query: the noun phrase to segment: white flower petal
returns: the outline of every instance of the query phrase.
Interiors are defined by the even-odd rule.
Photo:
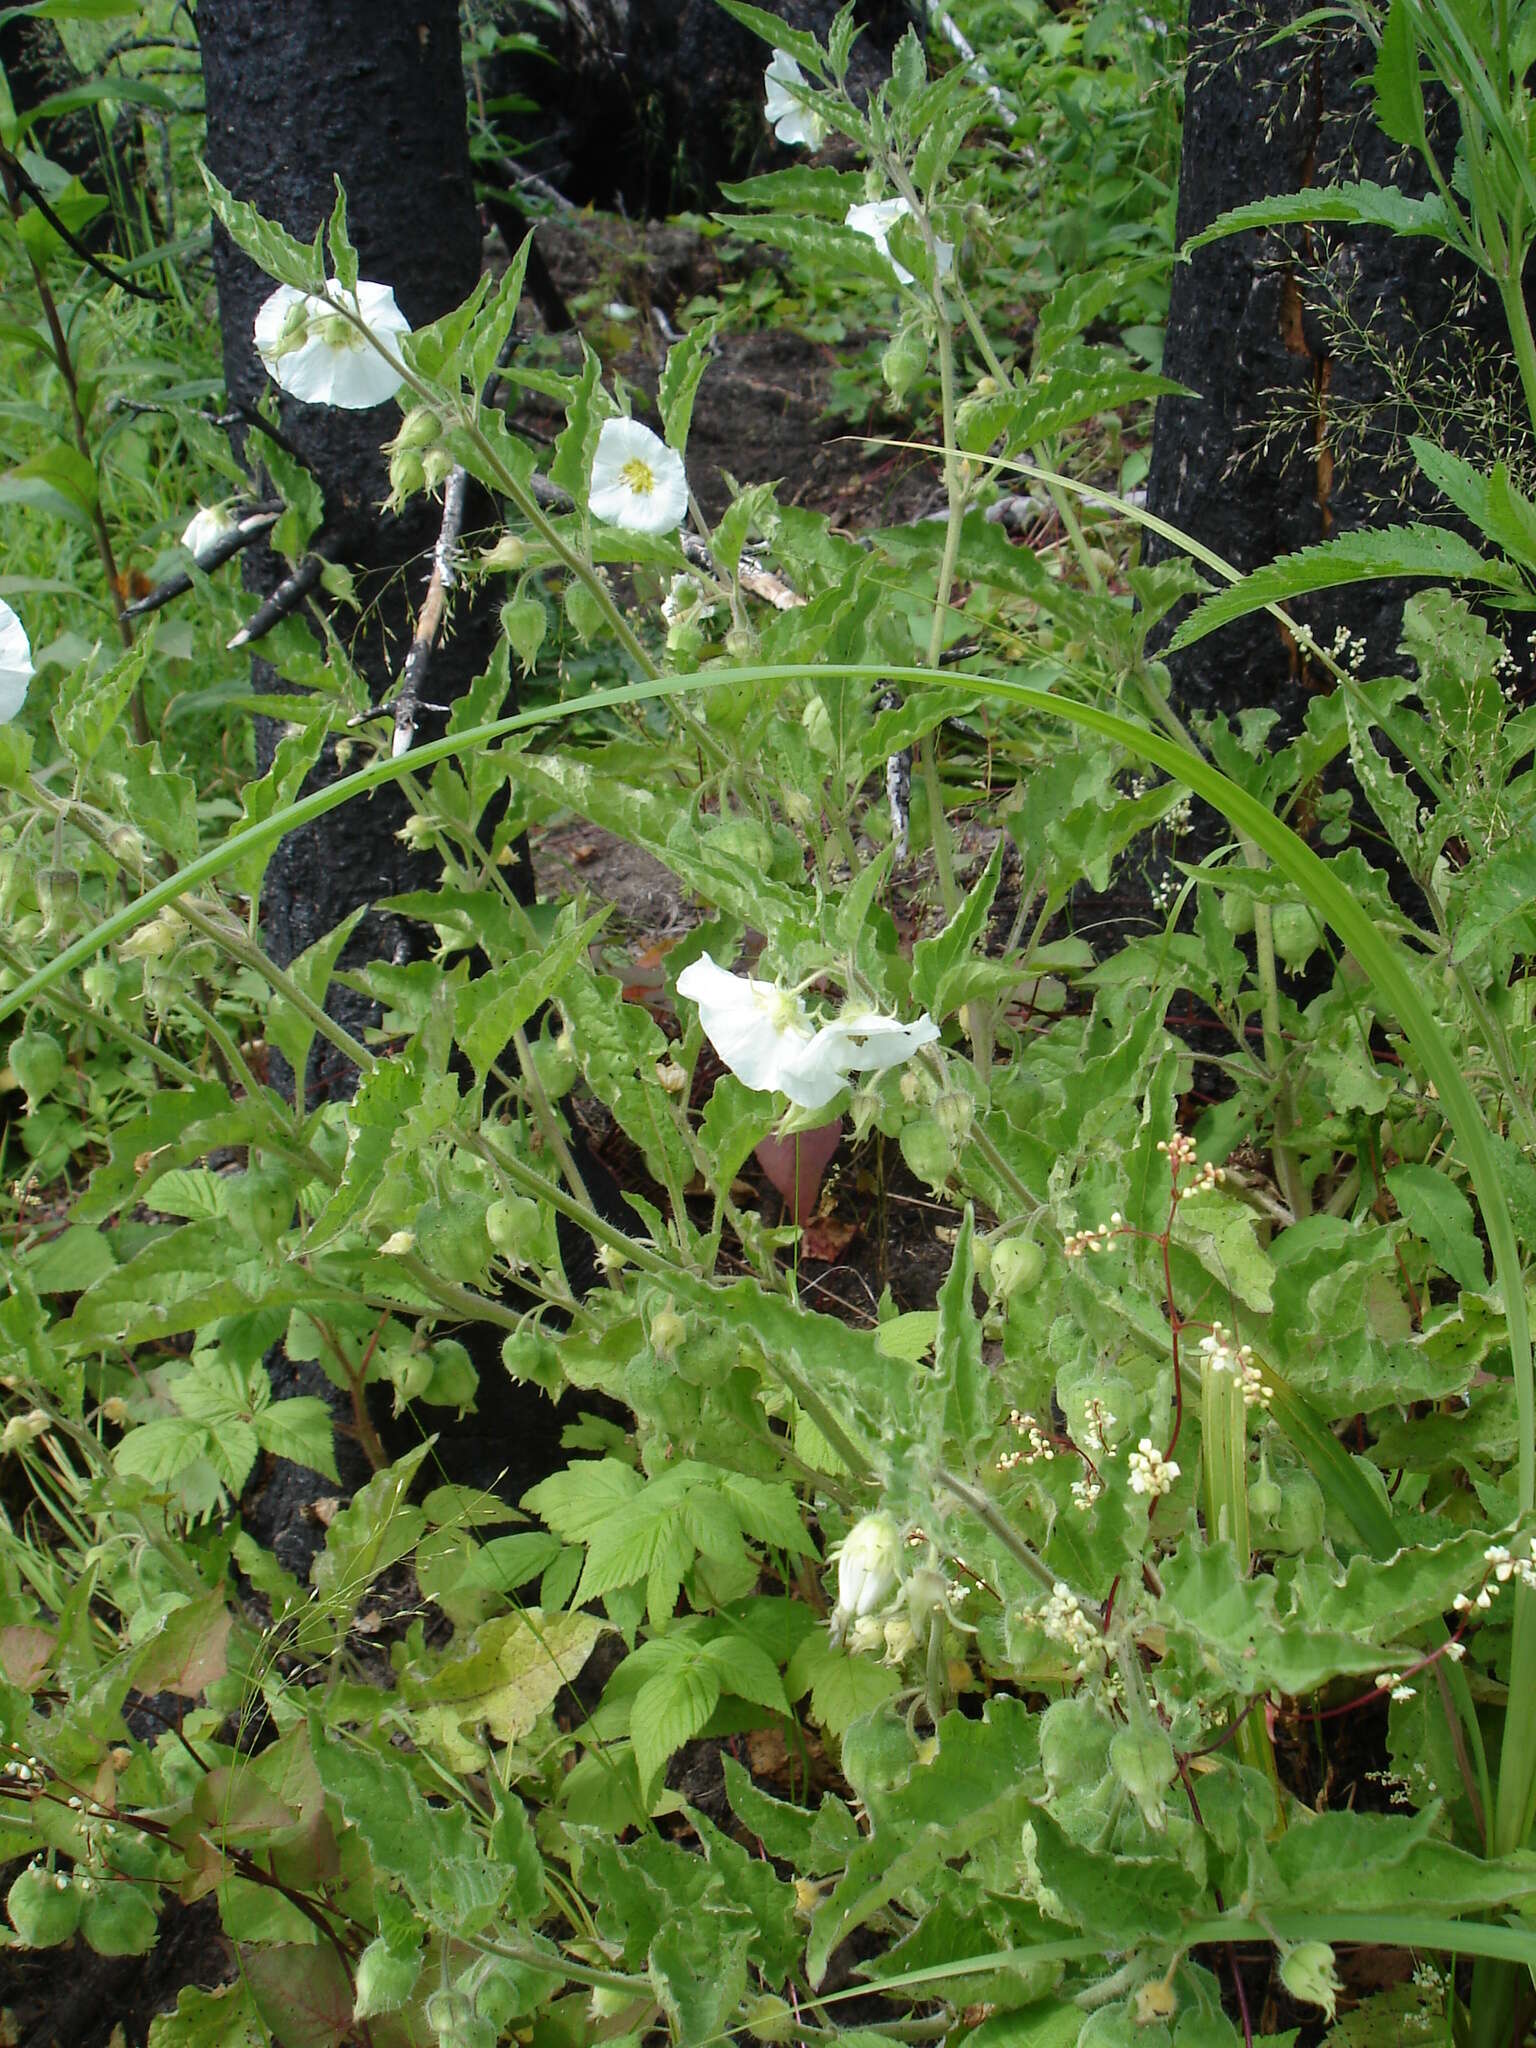
[[[19,618],[8,604],[0,599],[0,723],[9,722],[22,709],[29,683],[34,671],[29,640]]]
[[[819,148],[825,136],[825,124],[820,116],[787,88],[792,87],[807,89],[807,82],[797,62],[786,52],[778,51],[765,70],[765,116],[779,141],[787,145],[801,145],[811,149]]]
[[[388,286],[360,278],[355,296],[331,281],[325,297],[304,294],[289,286],[278,286],[257,312],[254,333],[255,346],[270,376],[283,392],[307,402],[355,410],[368,410],[394,396],[403,380],[391,363],[336,311],[341,306],[353,312],[386,344],[411,331]]]
[[[633,531],[657,534],[675,532],[686,516],[688,508],[687,476],[682,459],[643,424],[629,419],[609,419],[600,428],[592,471],[588,505],[595,519]]]
[[[887,1071],[939,1037],[937,1026],[926,1015],[910,1025],[869,1011],[855,1012],[813,1031],[801,1001],[773,984],[731,974],[706,954],[678,975],[677,992],[698,1004],[702,1027],[724,1064],[750,1088],[780,1092],[800,1108],[819,1109],[830,1103],[845,1085],[850,1071]]]
[[[873,241],[890,262],[898,282],[905,285],[914,283],[913,274],[892,256],[889,247],[889,235],[896,222],[911,212],[906,198],[898,196],[892,199],[851,205],[845,216],[845,225]],[[953,267],[953,245],[941,239],[936,241],[937,269],[940,277],[949,274]]]
[[[236,523],[223,505],[206,508],[199,508],[182,533],[180,544],[195,556],[200,554],[233,530]]]
[[[770,983],[733,975],[706,954],[683,970],[677,981],[678,992],[698,1004],[703,1030],[723,1062],[748,1088],[782,1092],[802,1107],[820,1107],[842,1087],[842,1077],[829,1069],[804,1066],[805,1057],[816,1037],[800,1002]]]
[[[845,1071],[883,1072],[903,1063],[922,1048],[939,1040],[939,1028],[926,1013],[910,1024],[873,1012],[848,1012],[824,1028],[824,1035],[830,1035],[838,1041],[838,1059]]]

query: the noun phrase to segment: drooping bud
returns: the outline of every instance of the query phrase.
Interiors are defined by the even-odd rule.
[[[898,1583],[901,1551],[900,1531],[893,1517],[881,1510],[863,1517],[845,1537],[838,1554],[838,1599],[830,1618],[832,1643],[839,1643],[853,1621],[876,1612],[888,1602]]]
[[[1283,1985],[1293,1998],[1322,2008],[1330,2022],[1334,2019],[1337,1995],[1342,1986],[1335,1969],[1334,1953],[1330,1945],[1321,1941],[1305,1941],[1282,1953],[1279,1962],[1279,1974]]]
[[[75,868],[48,865],[38,872],[36,884],[39,906],[43,914],[43,936],[54,936],[67,931],[76,920],[80,894],[80,874]]]

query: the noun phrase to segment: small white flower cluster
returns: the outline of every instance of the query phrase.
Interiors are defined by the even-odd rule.
[[[1416,1698],[1416,1688],[1412,1685],[1404,1682],[1403,1674],[1393,1671],[1384,1671],[1375,1676],[1373,1683],[1378,1691],[1388,1692],[1392,1700],[1402,1702]]]
[[[1352,635],[1347,626],[1341,624],[1335,632],[1330,650],[1333,659],[1352,673],[1357,674],[1363,669],[1367,651],[1366,639],[1361,635]]]
[[[1124,1220],[1120,1211],[1114,1211],[1111,1215],[1107,1225],[1081,1229],[1068,1235],[1063,1244],[1064,1255],[1070,1260],[1079,1258],[1089,1253],[1097,1253],[1105,1249],[1111,1235],[1123,1227]]]
[[[1218,1321],[1212,1323],[1209,1334],[1201,1339],[1198,1347],[1213,1372],[1230,1372],[1239,1376],[1245,1407],[1267,1409],[1273,1397],[1274,1387],[1264,1379],[1262,1369],[1255,1360],[1250,1345],[1232,1343],[1233,1334]]]
[[[1166,815],[1164,822],[1166,829],[1177,835],[1188,830],[1192,821],[1192,798],[1187,792],[1170,809]]]
[[[1090,1397],[1086,1405],[1083,1433],[1084,1442],[1089,1451],[1101,1453],[1113,1453],[1107,1433],[1114,1425],[1117,1419],[1097,1397]]]
[[[1016,1448],[1002,1453],[997,1460],[997,1469],[1001,1472],[1012,1471],[1022,1464],[1031,1464],[1039,1461],[1052,1462],[1056,1455],[1055,1439],[1041,1428],[1032,1414],[1014,1409],[1009,1411],[1008,1424],[1015,1432],[1027,1439],[1028,1448]]]
[[[1071,1484],[1072,1503],[1075,1510],[1085,1512],[1092,1508],[1103,1493],[1103,1480],[1097,1473],[1090,1470],[1085,1472]]]
[[[1172,869],[1167,869],[1151,886],[1148,893],[1151,906],[1159,912],[1165,913],[1170,910],[1183,885],[1181,877]]]
[[[1098,1629],[1066,1582],[1058,1580],[1042,1606],[1033,1612],[1033,1618],[1052,1641],[1061,1645],[1081,1664],[1097,1650],[1100,1641]]]
[[[1396,1807],[1412,1807],[1414,1803],[1409,1780],[1389,1768],[1377,1771],[1368,1771],[1364,1774],[1366,1781],[1377,1783],[1387,1790],[1390,1804]]]
[[[1155,1500],[1169,1494],[1180,1475],[1181,1469],[1176,1461],[1166,1458],[1150,1437],[1144,1436],[1127,1460],[1131,1490]]]
[[[847,1647],[851,1653],[863,1655],[880,1654],[882,1662],[894,1668],[901,1666],[916,1647],[917,1640],[908,1618],[903,1614],[885,1618],[874,1614],[858,1617],[847,1635]]]
[[[1416,1990],[1427,1996],[1437,1997],[1443,1994],[1451,1980],[1432,1963],[1422,1962],[1415,1967],[1411,1980]]]
[[[1487,1579],[1474,1597],[1459,1593],[1453,1598],[1452,1608],[1460,1614],[1474,1609],[1486,1611],[1501,1588],[1513,1578],[1528,1590],[1536,1590],[1536,1534],[1527,1539],[1527,1549],[1525,1555],[1515,1555],[1507,1545],[1491,1544],[1484,1552],[1485,1561],[1491,1568],[1491,1584]]]
[[[1179,1191],[1179,1200],[1187,1200],[1198,1194],[1210,1192],[1225,1182],[1225,1170],[1208,1162],[1199,1166],[1193,1179]],[[1195,1163],[1196,1148],[1193,1139],[1179,1133],[1173,1140],[1167,1142],[1159,1141],[1157,1150],[1167,1154],[1176,1176]]]
[[[0,1768],[0,1775],[22,1786],[43,1785],[47,1780],[47,1771],[36,1755],[27,1755],[23,1758],[12,1756]],[[12,1749],[19,1749],[19,1745],[12,1744]]]

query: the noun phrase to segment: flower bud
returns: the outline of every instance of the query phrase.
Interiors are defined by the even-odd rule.
[[[52,936],[66,931],[75,923],[80,893],[80,875],[76,869],[60,866],[48,866],[39,871],[36,884],[39,905],[43,915],[43,935]]]
[[[1134,1799],[1148,1827],[1159,1834],[1166,1829],[1163,1794],[1176,1774],[1177,1765],[1171,1740],[1159,1724],[1148,1722],[1123,1726],[1116,1731],[1109,1745],[1109,1762],[1117,1778]]]
[[[947,1610],[947,1586],[942,1574],[930,1567],[925,1567],[913,1572],[906,1585],[907,1614],[911,1635],[925,1641],[933,1620],[944,1616]]]
[[[881,373],[894,400],[901,401],[918,381],[927,365],[930,351],[926,337],[917,325],[907,324],[901,327],[885,350],[881,360]]]
[[[1029,1294],[1038,1285],[1045,1268],[1045,1255],[1041,1246],[1029,1238],[1011,1238],[992,1244],[990,1291],[995,1300],[1006,1302],[1016,1294]]]
[[[446,448],[435,447],[428,450],[422,461],[426,486],[430,490],[437,490],[446,482],[456,466],[454,458]]]
[[[401,426],[390,445],[392,450],[425,450],[438,441],[441,435],[441,423],[433,408],[425,404],[417,404],[406,413]]]
[[[29,1112],[35,1110],[52,1092],[62,1077],[65,1065],[64,1049],[50,1034],[29,1026],[12,1044],[9,1055],[10,1069],[26,1094]]]
[[[939,1096],[933,1106],[933,1116],[950,1147],[955,1151],[964,1144],[969,1135],[974,1115],[974,1104],[971,1097],[963,1092],[951,1090]]]
[[[100,1008],[108,1006],[116,994],[119,976],[117,967],[110,961],[98,958],[87,965],[81,975],[81,986],[88,1002],[94,1007]]]
[[[390,1234],[379,1247],[380,1254],[386,1256],[402,1256],[414,1251],[416,1240],[414,1232],[409,1229],[399,1229]]]
[[[668,628],[666,639],[666,649],[674,667],[683,673],[692,673],[697,667],[704,645],[704,635],[697,625],[686,622],[680,622]]]
[[[388,467],[388,475],[390,486],[390,505],[397,506],[403,504],[410,496],[424,488],[426,480],[425,466],[421,457],[414,449],[402,449],[391,454]]]
[[[121,958],[155,961],[166,958],[182,944],[186,928],[184,922],[174,910],[166,908],[154,918],[139,926],[125,937],[118,948]]]
[[[734,661],[746,661],[755,653],[757,645],[756,635],[748,628],[734,625],[725,635],[723,644],[725,653]]]
[[[526,563],[528,550],[525,543],[519,536],[504,533],[492,548],[480,556],[480,567],[488,572],[513,574],[521,570]]]
[[[51,1426],[51,1419],[45,1411],[35,1408],[24,1415],[11,1418],[0,1433],[0,1455],[7,1455],[20,1450],[48,1431]]]
[[[685,1318],[678,1314],[670,1298],[665,1307],[657,1311],[651,1319],[649,1335],[652,1349],[661,1360],[670,1360],[677,1352],[687,1335],[688,1326]]]
[[[1342,1986],[1334,1967],[1334,1953],[1330,1945],[1321,1941],[1305,1941],[1285,1951],[1279,1959],[1279,1974],[1284,1987],[1292,1997],[1321,2008],[1331,2023],[1334,2017],[1337,1995]]]
[[[119,823],[111,832],[108,839],[108,846],[113,858],[119,865],[136,872],[142,868],[145,858],[145,842],[137,830],[129,824]]]
[[[838,1554],[838,1599],[830,1619],[832,1642],[837,1644],[853,1621],[874,1613],[888,1602],[898,1583],[901,1550],[900,1533],[894,1518],[882,1511],[864,1516],[845,1537]]]

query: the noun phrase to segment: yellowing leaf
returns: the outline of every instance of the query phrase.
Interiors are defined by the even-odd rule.
[[[451,1659],[424,1680],[405,1678],[406,1695],[415,1694],[418,1737],[454,1769],[475,1769],[484,1762],[484,1730],[495,1742],[512,1743],[527,1735],[564,1685],[576,1678],[607,1623],[586,1613],[544,1615],[532,1608],[485,1622],[471,1640],[467,1654]]]

